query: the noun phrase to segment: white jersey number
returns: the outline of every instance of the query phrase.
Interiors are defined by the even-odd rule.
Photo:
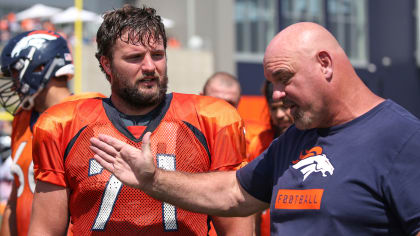
[[[20,184],[17,190],[17,197],[21,196],[23,192],[25,183],[25,177],[22,169],[17,163],[22,154],[24,149],[27,144],[27,142],[22,142],[18,147],[18,148],[13,159],[12,157],[13,161],[11,168],[11,172],[17,176]],[[27,180],[30,189],[33,194],[34,192],[35,186],[34,173],[33,166],[33,162],[32,159],[27,172],[28,173]]]
[[[97,231],[97,230],[101,231],[105,229],[106,225],[109,220],[117,199],[123,185],[114,175],[111,175],[106,185],[104,193],[101,202],[99,210],[91,230]],[[163,225],[165,231],[174,231],[178,230],[178,225],[176,217],[176,209],[173,205],[163,202],[162,207]],[[159,168],[167,170],[175,170],[175,156],[171,155],[163,154],[157,154],[157,163]],[[102,173],[103,167],[95,160],[90,158],[89,165],[89,176],[91,176]]]
[[[163,219],[164,231],[174,231],[178,230],[178,225],[176,217],[177,213],[176,207],[172,205],[162,201]],[[176,160],[174,155],[162,154],[157,154],[157,166],[162,169],[172,171],[176,170]]]

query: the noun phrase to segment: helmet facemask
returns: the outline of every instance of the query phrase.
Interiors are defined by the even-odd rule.
[[[14,79],[10,76],[6,76],[2,73],[0,77],[0,103],[6,111],[13,115],[16,114],[17,109],[20,107],[21,101],[21,100],[16,90],[17,84]]]

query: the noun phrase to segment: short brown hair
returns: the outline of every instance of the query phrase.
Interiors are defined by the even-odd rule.
[[[95,55],[99,62],[102,55],[112,60],[112,51],[117,39],[122,39],[121,36],[128,32],[128,37],[124,42],[136,45],[136,44],[140,43],[147,46],[151,40],[157,39],[162,40],[165,50],[167,45],[167,41],[165,29],[160,16],[156,14],[156,10],[145,6],[139,8],[126,4],[122,8],[106,12],[103,17],[104,19],[97,32],[96,38],[98,50]],[[102,71],[105,72],[101,64],[99,63]]]

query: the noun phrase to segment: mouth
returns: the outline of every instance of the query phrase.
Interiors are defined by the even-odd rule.
[[[139,84],[146,87],[151,87],[157,84],[158,80],[158,78],[156,77],[147,77],[142,79],[141,78],[138,82],[138,84]]]

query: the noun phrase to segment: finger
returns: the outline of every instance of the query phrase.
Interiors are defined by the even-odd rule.
[[[113,164],[115,161],[115,157],[111,155],[109,155],[109,154],[94,146],[89,146],[89,147],[94,153],[94,154],[99,156],[105,161],[111,164]]]
[[[114,166],[113,164],[106,161],[99,155],[95,154],[93,157],[101,166],[112,173],[114,173]]]
[[[91,146],[95,147],[100,150],[107,153],[107,154],[115,157],[118,153],[118,150],[111,145],[110,145],[104,141],[98,138],[93,137],[90,139],[91,145]]]
[[[143,152],[149,152],[149,153],[151,152],[150,147],[150,140],[151,132],[147,132],[143,137],[142,148]]]
[[[123,141],[119,140],[118,139],[108,135],[103,134],[99,134],[98,137],[98,139],[102,141],[116,149],[118,151],[120,151],[123,147],[126,144]]]

